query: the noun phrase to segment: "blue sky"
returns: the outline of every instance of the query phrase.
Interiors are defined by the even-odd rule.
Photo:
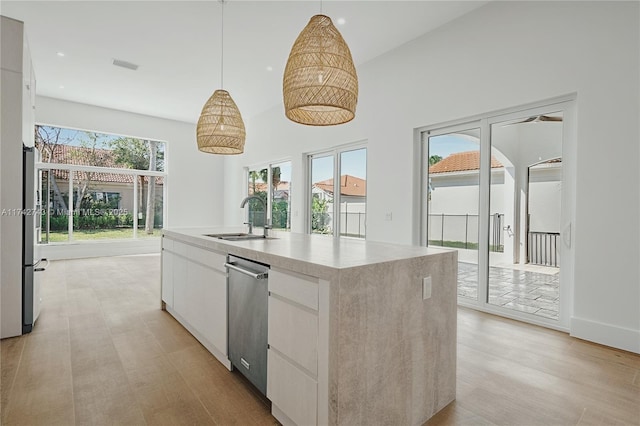
[[[366,148],[362,148],[356,150],[341,152],[341,171],[340,175],[349,175],[361,178],[366,180]],[[325,157],[317,157],[313,160],[312,171],[312,182],[317,182],[333,178],[333,169],[334,163],[332,155]]]
[[[453,153],[469,151],[479,151],[479,144],[457,135],[442,135],[429,138],[429,156],[438,155],[442,157],[443,159]]]

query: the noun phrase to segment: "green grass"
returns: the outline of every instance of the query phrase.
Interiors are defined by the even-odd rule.
[[[133,239],[133,228],[126,228],[124,229],[106,229],[84,230],[73,230],[73,237],[74,241],[98,240],[117,239]],[[51,231],[49,242],[68,242],[68,231]],[[143,229],[139,229],[137,234],[138,238],[159,237],[163,234],[161,229],[154,229],[153,234],[149,235]],[[46,235],[43,231],[42,239],[46,239]]]

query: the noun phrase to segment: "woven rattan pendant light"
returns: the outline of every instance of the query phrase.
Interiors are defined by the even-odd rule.
[[[292,121],[306,125],[327,126],[349,122],[354,118],[358,95],[358,81],[350,50],[343,38],[328,16],[320,14],[312,17],[307,25],[298,36],[291,50],[283,77],[283,96],[286,116]]]
[[[243,121],[239,110],[227,90],[220,89],[215,91],[205,104],[203,108],[197,124],[197,142],[199,151],[215,154],[243,154],[246,134]],[[224,0],[220,0],[222,4],[221,23],[221,87],[223,87],[224,55]]]

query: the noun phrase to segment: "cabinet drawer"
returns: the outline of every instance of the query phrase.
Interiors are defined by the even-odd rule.
[[[191,260],[218,270],[222,272],[227,272],[224,266],[226,259],[226,255],[221,254],[207,250],[191,246],[187,246],[187,252],[186,256]]]
[[[269,271],[269,291],[283,297],[317,311],[318,309],[318,279],[300,274],[296,274],[288,272],[283,272],[273,268]]]
[[[317,353],[318,317],[316,313],[283,301],[276,296],[270,295],[269,300],[268,335],[269,345],[299,364],[311,373],[317,377]]]
[[[267,362],[268,366],[267,397],[292,420],[298,425],[313,425],[317,424],[317,382],[295,366],[284,359],[273,350],[269,348]]]

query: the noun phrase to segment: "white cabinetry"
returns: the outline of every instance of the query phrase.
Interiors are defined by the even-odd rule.
[[[162,300],[165,304],[165,308],[215,356],[226,366],[231,367],[227,358],[227,294],[226,271],[224,267],[226,255],[203,249],[171,239],[163,236],[162,267]]]
[[[318,310],[319,292],[318,279],[298,274],[272,269],[269,274],[269,320],[268,337],[269,341],[268,364],[267,396],[272,402],[272,413],[282,424],[314,425],[318,423],[318,358],[319,314]]]
[[[22,93],[22,109],[23,118],[22,123],[23,127],[22,132],[22,141],[27,146],[32,148],[35,144],[35,96],[36,88],[35,75],[32,64],[29,45],[26,36],[23,41]]]
[[[0,106],[2,112],[0,119],[0,208],[9,209],[22,209],[22,158],[23,142],[28,146],[33,146],[34,126],[35,76],[32,69],[31,59],[27,47],[23,23],[0,15],[0,84],[2,91]],[[0,338],[22,335],[22,261],[21,257],[22,227],[22,216],[18,214],[0,216],[0,226],[2,230],[0,241],[0,326]],[[24,81],[31,82],[29,91],[25,86]]]

